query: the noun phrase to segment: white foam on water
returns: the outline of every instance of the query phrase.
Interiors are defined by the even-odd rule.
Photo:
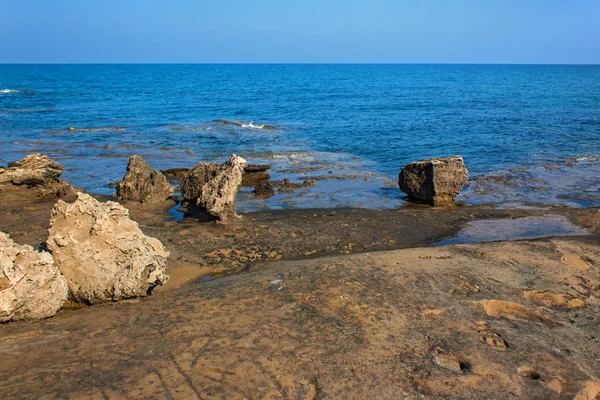
[[[246,124],[243,124],[239,125],[243,128],[256,129],[263,129],[265,126],[265,124],[259,125],[255,125],[252,121]]]
[[[0,92],[0,94],[4,94],[15,93],[19,92],[19,90],[9,89],[1,89]]]
[[[305,158],[312,158],[317,156],[315,154],[307,153],[291,153],[289,154],[275,154],[269,155],[270,158],[277,159],[286,159]]]

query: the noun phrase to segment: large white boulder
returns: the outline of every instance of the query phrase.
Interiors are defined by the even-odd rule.
[[[58,311],[67,299],[68,291],[67,282],[53,262],[52,256],[48,253],[35,251],[31,246],[15,244],[6,233],[0,232],[0,322],[25,319],[38,319],[51,317]]]
[[[145,236],[136,223],[130,219],[128,210],[117,203],[110,201],[102,203],[83,193],[77,193],[77,200],[73,203],[69,204],[59,200],[52,211],[47,247],[51,250],[56,265],[67,279],[72,299],[76,301],[91,304],[147,296],[155,286],[165,283],[168,279],[165,270],[169,253],[158,239]]]

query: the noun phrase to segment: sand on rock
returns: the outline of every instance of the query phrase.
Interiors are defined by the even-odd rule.
[[[508,301],[491,299],[493,300],[483,300],[479,302],[488,316],[505,318],[513,320],[536,320],[543,321],[547,319],[543,314],[534,310],[528,308],[518,303]]]

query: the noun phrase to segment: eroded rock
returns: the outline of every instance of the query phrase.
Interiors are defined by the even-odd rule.
[[[127,168],[127,172],[123,179],[117,183],[116,188],[115,197],[120,200],[125,202],[154,203],[162,202],[166,200],[173,194],[173,190],[169,184],[165,176],[160,171],[152,169],[149,164],[140,157],[136,155],[130,156]]]
[[[55,315],[67,299],[68,289],[66,280],[55,265],[51,255],[46,252],[35,251],[31,246],[15,244],[6,233],[0,232],[0,322],[6,322],[14,320],[47,318]]]
[[[456,198],[468,180],[468,172],[464,163],[462,156],[453,156],[445,158],[432,158],[407,164],[401,169],[398,182],[400,189],[407,194],[412,201],[426,204],[438,207],[442,207],[454,205]]]
[[[181,181],[181,192],[185,201],[196,204],[202,195],[202,188],[219,173],[220,167],[217,163],[205,163],[203,162],[188,171]]]
[[[0,187],[4,185],[19,186],[36,189],[41,196],[63,196],[72,190],[71,186],[60,179],[64,168],[62,165],[52,160],[47,156],[39,154],[32,154],[18,161],[9,164],[7,168],[0,168]]]
[[[155,286],[165,283],[169,277],[165,274],[166,261],[169,254],[159,240],[144,235],[136,223],[130,219],[128,210],[115,202],[100,203],[87,194],[77,193],[77,200],[73,203],[69,204],[59,200],[52,211],[47,247],[51,250],[56,265],[68,281],[71,298],[75,301],[91,304],[147,296]]]
[[[238,216],[236,212],[236,195],[241,186],[244,168],[247,166],[247,162],[242,158],[233,154],[228,161],[221,166],[217,175],[203,186],[201,196],[198,200],[197,204],[204,208],[207,212],[223,222],[227,221]]]

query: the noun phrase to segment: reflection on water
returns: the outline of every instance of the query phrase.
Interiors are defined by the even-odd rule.
[[[586,235],[591,234],[586,230],[581,228],[571,223],[564,216],[543,216],[539,217],[531,217],[512,219],[482,220],[470,222],[467,227],[460,232],[455,237],[444,239],[432,244],[436,246],[479,243],[482,242],[503,241],[523,239],[532,239],[545,237],[560,236]]]

